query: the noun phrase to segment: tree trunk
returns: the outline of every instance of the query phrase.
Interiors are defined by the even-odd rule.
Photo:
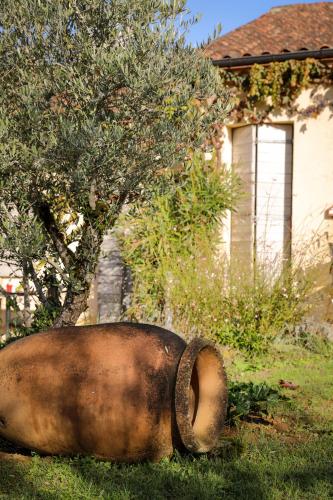
[[[65,303],[58,317],[54,321],[52,326],[55,328],[70,326],[75,325],[78,320],[80,316],[87,308],[87,303],[89,295],[89,288],[78,294],[73,294],[72,298],[67,304]]]
[[[29,280],[28,267],[26,261],[24,259],[22,268],[23,272],[23,278],[22,278],[24,297],[23,322],[25,327],[28,328],[31,326],[31,322],[30,301],[30,293]]]
[[[75,253],[71,255],[72,262],[70,268],[72,265],[72,275],[73,279],[72,283],[68,285],[66,296],[60,313],[53,323],[53,327],[63,327],[75,325],[80,316],[87,308],[87,304],[89,296],[90,288],[92,282],[95,274],[102,242],[103,238],[103,231],[97,226],[97,220],[94,220],[95,228],[91,221],[86,221],[82,229],[82,236],[78,247]],[[75,291],[78,285],[80,286],[80,291]]]

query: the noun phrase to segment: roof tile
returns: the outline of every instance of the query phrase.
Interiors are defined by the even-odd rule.
[[[310,50],[318,50],[322,48],[333,48],[333,2],[319,2],[319,3],[287,5],[273,8],[267,13],[258,18],[211,42],[205,49],[206,55],[214,60],[222,59],[228,57],[234,58],[246,55],[256,56],[264,53],[275,54],[281,53],[286,51],[295,52],[305,49]]]

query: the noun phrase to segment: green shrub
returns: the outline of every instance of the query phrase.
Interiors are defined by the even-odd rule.
[[[216,231],[225,212],[233,207],[239,191],[237,179],[229,172],[217,166],[215,160],[206,163],[198,153],[179,172],[171,172],[168,178],[164,179],[161,191],[156,193],[152,201],[144,207],[137,205],[120,220],[120,227],[125,229],[121,234],[124,260],[131,268],[134,279],[134,290],[132,304],[128,314],[132,319],[164,322],[167,307],[172,307],[173,281],[172,276],[175,268],[180,270],[194,260],[194,255],[202,241],[214,250],[216,243]]]
[[[263,265],[256,263],[253,269],[243,271],[233,263],[232,267],[221,249],[221,222],[227,210],[232,208],[239,193],[238,181],[224,169],[218,169],[214,161],[205,164],[198,154],[182,173],[170,177],[167,192],[157,193],[150,204],[143,209],[136,208],[121,221],[125,230],[122,238],[124,259],[132,270],[134,281],[132,305],[127,314],[130,319],[170,325],[188,337],[196,335],[208,337],[218,342],[252,353],[264,350],[285,325],[297,324],[308,309],[306,298],[311,284],[299,266],[285,265],[282,272],[270,263]]]
[[[273,408],[279,401],[286,400],[287,398],[281,394],[278,388],[271,387],[264,382],[262,383],[252,383],[254,382],[245,383],[231,382],[229,385],[228,399],[227,422],[230,425],[236,423],[249,417],[260,417],[267,416]]]
[[[304,275],[297,270],[287,267],[279,274],[274,273],[271,267],[256,265],[255,273],[236,271],[229,264],[225,257],[214,254],[210,248],[201,241],[191,259],[180,262],[180,266],[171,262],[169,270],[173,278],[172,287],[169,291],[169,300],[172,305],[174,324],[179,331],[194,335],[205,335],[225,345],[229,345],[248,352],[259,352],[266,348],[274,337],[287,325],[297,324],[308,310],[307,295],[311,284]]]

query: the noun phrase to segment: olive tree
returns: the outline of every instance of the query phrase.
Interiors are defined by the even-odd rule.
[[[164,168],[175,166],[184,159],[189,150],[201,144],[217,118],[221,120],[228,104],[216,70],[200,51],[186,45],[185,33],[189,23],[185,0],[15,0],[2,0],[0,6],[0,180],[1,189],[0,212],[0,258],[21,268],[26,281],[31,283],[44,311],[52,311],[54,326],[73,325],[85,308],[104,233],[114,225],[124,204],[145,199],[150,188],[158,179]]]

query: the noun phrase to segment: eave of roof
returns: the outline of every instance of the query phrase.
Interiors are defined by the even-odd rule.
[[[333,59],[333,49],[322,49],[313,51],[307,50],[294,52],[273,54],[268,54],[256,56],[243,56],[239,58],[225,58],[217,60],[212,60],[213,65],[223,68],[231,68],[248,67],[254,64],[267,64],[273,62],[282,62],[288,60],[304,60],[308,58],[323,60],[329,60]]]

